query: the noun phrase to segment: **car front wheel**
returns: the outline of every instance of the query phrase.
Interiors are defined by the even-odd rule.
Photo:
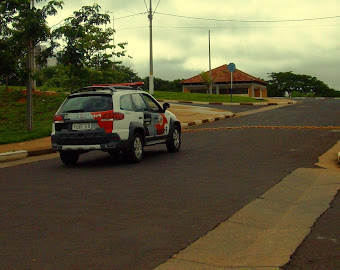
[[[177,126],[179,125],[175,125],[170,136],[171,136],[167,142],[166,141],[166,145],[168,152],[172,153],[177,152],[180,150],[181,142],[181,135],[180,128]]]
[[[70,166],[76,165],[77,162],[79,158],[79,152],[75,151],[60,151],[60,156],[61,160],[65,165]]]

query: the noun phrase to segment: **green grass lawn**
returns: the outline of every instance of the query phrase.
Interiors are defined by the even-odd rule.
[[[67,95],[62,93],[52,96],[44,94],[40,95],[33,94],[34,105],[33,103],[33,131],[27,131],[26,112],[27,106],[25,101],[26,95],[22,93],[23,86],[10,87],[10,91],[6,92],[4,86],[0,86],[0,144],[5,144],[35,139],[50,136],[53,116]],[[155,91],[154,95],[156,99],[169,100],[195,101],[214,102],[230,102],[230,95],[189,94],[189,93]],[[248,102],[260,102],[262,101],[247,97],[233,96],[233,103]],[[48,89],[53,90],[58,91],[58,89]]]
[[[59,94],[55,96],[39,95],[33,95],[33,131],[27,131],[26,112],[27,106],[25,100],[26,95],[22,94],[21,90],[16,90],[8,92],[4,92],[4,87],[0,87],[0,144],[5,144],[29,140],[50,136],[53,117],[59,107],[66,96],[65,94]],[[21,87],[16,89],[22,89]]]

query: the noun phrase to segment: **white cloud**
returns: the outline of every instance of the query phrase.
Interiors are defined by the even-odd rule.
[[[208,29],[211,28],[212,62],[213,67],[232,62],[246,72],[266,79],[268,72],[287,71],[291,70],[297,73],[316,76],[331,87],[340,90],[340,78],[337,73],[340,60],[340,18],[298,22],[262,23],[218,22],[203,20],[187,19],[162,15],[156,13],[154,17],[154,75],[164,79],[173,79],[193,76],[202,71],[208,69]],[[206,1],[202,0],[176,0],[168,1],[160,0],[157,12],[167,13],[188,16],[221,19],[246,20],[276,20],[314,18],[340,15],[336,13],[340,8],[340,1],[334,0],[321,1],[317,0],[282,0],[242,0],[234,2],[219,0]],[[149,34],[147,14],[139,15],[128,18],[116,19],[123,16],[147,11],[143,0],[120,0],[112,1],[96,0],[103,12],[108,11],[115,16],[116,42],[128,41],[127,52],[134,58],[122,61],[129,65],[143,77],[148,74],[149,66]],[[75,0],[65,2],[64,10],[60,12],[58,16],[49,20],[51,25],[70,15],[84,4],[91,5],[93,1],[85,1]],[[159,1],[153,0],[153,9]],[[204,27],[202,28],[177,28],[179,27]],[[149,6],[149,0],[145,1]]]

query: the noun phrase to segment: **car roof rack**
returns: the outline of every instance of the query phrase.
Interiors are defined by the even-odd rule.
[[[95,91],[108,90],[112,92],[116,92],[116,89],[113,88],[108,86],[101,86],[93,85],[95,86],[90,86],[84,87],[80,89],[71,91],[71,94],[84,92]]]
[[[142,85],[144,85],[144,82],[134,82],[132,83],[127,83],[107,84],[98,84],[90,86],[84,87],[80,89],[72,91],[71,94],[83,92],[96,91],[104,90],[108,90],[112,92],[117,92],[117,90],[144,90],[139,87]]]
[[[128,83],[124,83],[106,84],[97,84],[92,86],[108,86],[113,87],[117,89],[135,90],[144,90],[140,87],[145,84],[143,83],[145,82],[132,82]]]

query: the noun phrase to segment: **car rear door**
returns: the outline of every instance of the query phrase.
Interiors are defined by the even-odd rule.
[[[120,113],[123,115],[123,119],[119,121],[115,121],[114,124],[114,132],[118,133],[119,134],[121,139],[123,140],[127,140],[129,136],[129,130],[131,121],[132,122],[138,122],[142,123],[143,120],[142,113],[139,113],[135,112],[135,108],[132,101],[131,96],[131,94],[127,93],[128,94],[124,94],[119,97],[119,104],[117,104],[115,111],[115,113]]]

